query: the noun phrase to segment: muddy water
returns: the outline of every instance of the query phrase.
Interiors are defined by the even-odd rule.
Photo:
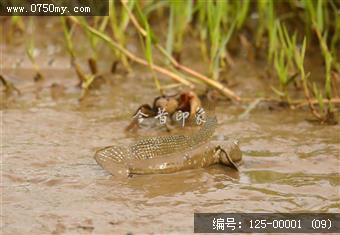
[[[1,43],[2,59],[1,72],[23,92],[21,96],[16,95],[6,98],[1,93],[2,181],[2,221],[1,228],[4,234],[52,234],[66,233],[123,234],[129,232],[138,233],[193,233],[193,212],[340,212],[340,181],[339,177],[340,165],[340,126],[317,126],[304,120],[309,114],[301,111],[278,110],[271,112],[266,109],[255,110],[247,117],[239,119],[242,108],[221,102],[215,110],[219,123],[214,138],[238,138],[244,154],[244,163],[239,173],[219,166],[203,169],[185,171],[174,174],[141,176],[125,179],[113,177],[98,166],[93,158],[95,151],[102,147],[114,144],[126,144],[133,136],[123,133],[132,112],[142,103],[151,103],[156,94],[149,74],[135,67],[132,74],[112,76],[106,76],[110,82],[81,102],[78,102],[79,92],[75,73],[67,67],[69,60],[62,52],[62,32],[54,29],[53,21],[35,21],[40,25],[35,28],[44,32],[36,34],[36,44],[39,48],[36,60],[47,79],[44,83],[34,84],[32,65],[25,56],[25,37],[14,37],[15,43],[10,48]],[[242,65],[229,74],[228,80],[233,79],[238,83],[237,91],[247,95],[266,89],[267,84],[253,78],[257,71]],[[108,68],[112,59],[101,58],[112,52],[102,49],[100,66]],[[205,71],[205,65],[196,61],[183,61],[198,71]],[[89,47],[86,43],[76,43],[80,51],[86,53]],[[200,58],[195,48],[189,48],[191,55],[185,58]],[[143,135],[156,134],[143,131]],[[192,46],[192,42],[187,42],[188,47]]]
[[[218,166],[206,169],[190,170],[167,175],[138,176],[128,179],[114,178],[97,165],[93,158],[94,152],[104,146],[131,141],[131,136],[124,133],[124,128],[128,123],[131,114],[141,102],[150,103],[157,94],[146,76],[141,74],[124,77],[110,77],[112,84],[95,91],[85,100],[78,102],[79,90],[75,88],[76,80],[72,72],[44,71],[50,79],[38,86],[29,81],[17,78],[24,76],[28,77],[26,70],[8,70],[16,85],[24,91],[23,95],[2,100],[2,164],[3,220],[2,229],[5,234],[59,234],[92,233],[96,234],[153,233],[193,233],[193,212],[340,212],[339,176],[340,162],[339,126],[325,126],[315,125],[305,121],[306,113],[302,112],[255,110],[247,118],[239,119],[241,108],[225,103],[220,103],[216,109],[219,125],[215,134],[217,138],[239,138],[244,155],[244,164],[238,172]],[[57,86],[51,89],[52,82],[65,85],[64,89]],[[140,78],[141,83],[133,82]]]

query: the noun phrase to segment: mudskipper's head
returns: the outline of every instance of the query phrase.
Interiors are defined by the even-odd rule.
[[[238,170],[238,166],[237,163],[239,163],[242,159],[242,153],[239,147],[238,142],[239,141],[234,141],[232,142],[231,142],[222,146],[221,147],[220,159],[221,163],[222,163],[235,169]]]

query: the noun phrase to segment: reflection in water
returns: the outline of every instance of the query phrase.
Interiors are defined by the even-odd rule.
[[[224,169],[217,169],[224,167],[214,166],[207,169],[202,169],[190,170],[179,172],[172,174],[166,174],[144,175],[142,176],[138,175],[134,176],[126,182],[126,186],[132,189],[139,190],[144,193],[146,196],[151,198],[163,195],[164,196],[175,196],[178,194],[184,194],[188,192],[193,193],[205,193],[209,191],[211,187],[215,188],[222,189],[229,183],[234,179],[239,179],[238,172],[230,168]]]

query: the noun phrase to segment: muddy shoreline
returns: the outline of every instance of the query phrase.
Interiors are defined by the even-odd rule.
[[[2,109],[3,153],[2,178],[4,224],[2,228],[5,234],[51,234],[93,233],[97,234],[120,233],[153,233],[161,228],[164,233],[180,232],[190,234],[193,230],[193,212],[339,212],[339,149],[339,125],[333,126],[316,125],[305,120],[306,111],[292,111],[285,109],[271,111],[263,109],[253,111],[244,119],[237,118],[244,110],[227,102],[219,102],[216,109],[219,125],[215,133],[216,138],[220,135],[239,139],[244,156],[244,163],[240,168],[239,174],[219,166],[164,175],[139,176],[128,179],[116,179],[99,167],[93,158],[94,153],[99,148],[117,143],[122,144],[127,143],[133,138],[124,132],[124,127],[128,124],[131,113],[139,104],[141,100],[146,103],[153,99],[157,94],[150,79],[142,79],[143,87],[133,82],[135,78],[127,78],[123,84],[113,81],[114,85],[101,87],[99,92],[94,92],[80,104],[77,98],[79,93],[74,79],[70,79],[74,74],[66,72],[54,73],[40,90],[32,81],[20,78],[17,83],[18,88],[32,87],[21,96],[7,99]],[[65,85],[64,93],[54,100],[51,91],[51,86],[54,82]],[[17,69],[14,73],[20,74]]]

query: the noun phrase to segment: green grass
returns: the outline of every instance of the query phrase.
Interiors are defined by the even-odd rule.
[[[193,1],[185,1],[169,0],[168,3],[170,13],[169,21],[168,26],[169,24],[167,38],[166,47],[169,54],[174,53],[179,55],[183,48],[183,39],[185,32],[188,27],[188,23],[192,20],[193,5]]]
[[[65,47],[73,61],[83,60],[76,49],[74,39],[74,28],[80,26],[91,47],[91,55],[88,59],[92,74],[86,75],[81,67],[76,63],[75,68],[83,86],[87,89],[100,71],[97,71],[96,64],[100,62],[100,50],[99,43],[103,42],[112,49],[116,62],[123,64],[126,69],[130,71],[130,59],[136,61],[149,67],[157,89],[162,93],[162,85],[157,76],[155,69],[169,75],[184,84],[204,82],[223,91],[223,85],[219,83],[221,71],[229,69],[225,65],[226,58],[230,58],[231,44],[242,46],[239,36],[246,37],[252,47],[258,52],[260,60],[266,61],[270,70],[274,72],[273,80],[277,84],[273,88],[273,96],[277,95],[283,100],[290,103],[292,97],[299,93],[309,100],[318,100],[318,110],[313,107],[322,117],[326,110],[333,112],[332,102],[323,102],[327,99],[337,98],[338,94],[334,93],[332,78],[332,73],[338,74],[340,69],[339,60],[340,22],[339,0],[310,0],[284,1],[262,0],[255,1],[243,0],[208,1],[204,0],[189,1],[167,0],[162,1],[150,0],[129,0],[117,1],[109,0],[110,15],[101,17],[74,17],[71,22],[67,22],[66,18],[61,17],[61,26],[64,32]],[[196,42],[201,50],[201,57],[196,59],[208,64],[206,73],[209,78],[191,71],[187,74],[190,65],[186,64],[186,69],[177,65],[181,58],[188,56],[184,53],[187,43]],[[309,53],[322,58],[324,74],[321,81],[307,71],[305,66]],[[126,49],[127,43],[130,39],[132,29],[140,36],[140,45],[146,64],[137,55],[133,55]],[[11,21],[12,27],[26,30],[31,23],[22,17],[12,16]],[[34,50],[34,35],[31,35],[26,52],[38,72],[40,67],[35,63]],[[162,59],[155,61],[155,54],[156,48],[161,52]],[[301,83],[303,90],[293,89],[292,84]],[[163,70],[156,65],[163,64]]]
[[[34,80],[37,81],[44,79],[40,71],[40,67],[38,63],[36,61],[35,49],[36,49],[35,45],[35,41],[34,28],[35,27],[33,18],[30,18],[28,28],[29,26],[29,30],[27,30],[27,35],[28,39],[26,45],[26,53],[33,66],[35,73]]]

